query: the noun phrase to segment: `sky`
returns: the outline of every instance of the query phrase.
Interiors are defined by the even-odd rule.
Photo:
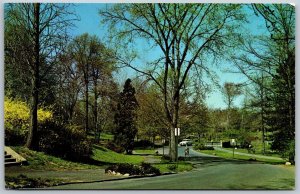
[[[91,35],[97,35],[100,39],[104,39],[107,32],[106,26],[101,25],[100,20],[99,9],[105,9],[107,4],[101,3],[94,3],[90,4],[84,3],[79,3],[75,5],[75,13],[79,15],[80,20],[75,22],[76,27],[72,29],[71,34],[74,36],[80,35],[84,33],[88,33]],[[226,82],[240,83],[246,81],[245,75],[229,73],[224,70],[227,69],[233,70],[233,66],[225,62],[222,65],[223,69],[221,68],[216,68],[215,71],[219,78],[219,84],[222,85]],[[225,109],[226,107],[223,96],[218,88],[214,87],[211,93],[207,94],[206,103],[209,108],[218,108]],[[264,33],[264,22],[258,16],[253,15],[252,11],[247,13],[251,15],[249,18],[249,22],[247,25],[247,27],[251,33]],[[124,80],[128,77],[135,76],[136,74],[133,70],[123,69],[118,73],[119,79]],[[234,100],[234,105],[241,108],[244,98],[243,94]]]

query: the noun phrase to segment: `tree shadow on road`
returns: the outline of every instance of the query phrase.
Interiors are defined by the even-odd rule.
[[[196,157],[189,157],[184,161],[189,161],[195,164],[195,165],[208,166],[213,166],[223,164],[247,164],[256,163],[260,163],[262,162],[250,161],[241,160],[233,159],[228,159],[217,157],[202,156],[198,156]]]

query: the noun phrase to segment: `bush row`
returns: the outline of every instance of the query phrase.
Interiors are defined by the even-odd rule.
[[[210,146],[205,146],[204,143],[196,143],[198,144],[194,144],[193,148],[196,150],[214,150],[214,147]]]
[[[161,174],[159,169],[156,168],[147,163],[143,163],[140,165],[136,165],[125,163],[120,163],[122,164],[117,164],[110,166],[104,170],[106,171],[104,172],[108,173],[108,171],[113,171],[117,173],[117,172],[123,174],[136,175],[159,175]]]

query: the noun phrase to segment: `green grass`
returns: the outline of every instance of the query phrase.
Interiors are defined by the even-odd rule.
[[[155,154],[156,150],[154,149],[138,149],[133,151],[136,152],[138,154]]]
[[[151,165],[159,169],[161,173],[174,172],[180,172],[189,171],[193,169],[193,167],[191,163],[183,162],[179,162],[178,164],[174,163],[167,163],[157,164],[153,164]],[[175,168],[174,170],[174,166],[177,166],[176,170]]]
[[[261,158],[257,157],[253,157],[249,156],[239,155],[235,153],[234,155],[234,159],[244,160],[248,160],[247,161],[252,158],[255,158],[256,160],[257,161],[269,163],[274,164],[283,164],[285,163],[284,160],[272,159]],[[233,154],[231,153],[221,151],[217,150],[202,150],[199,152],[206,154],[213,155],[224,158],[229,159],[233,159]]]
[[[72,169],[73,170],[88,169],[99,168],[98,166],[86,164],[75,162],[73,162],[56,157],[48,155],[42,152],[33,151],[28,149],[29,148],[21,147],[12,147],[13,149],[27,160],[29,164],[28,166],[24,166],[24,168],[36,169],[51,170],[68,170]]]
[[[266,156],[279,157],[280,159],[280,155],[275,153],[270,153],[270,152],[265,155],[262,154],[261,151],[258,151],[256,149],[254,154],[256,155]],[[247,149],[243,149],[239,148],[234,150],[237,152],[245,153],[249,153]],[[232,148],[222,148],[224,149],[232,151]],[[254,153],[251,153],[249,154],[253,154]]]
[[[100,135],[100,139],[111,140],[113,139],[113,135],[112,134],[102,133]]]
[[[99,146],[94,146],[93,154],[92,158],[95,160],[100,161],[106,163],[125,163],[138,164],[144,161],[145,159],[143,156],[131,155],[120,154],[112,151],[103,147]]]

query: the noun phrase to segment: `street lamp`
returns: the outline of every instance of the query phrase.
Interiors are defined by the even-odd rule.
[[[180,135],[180,128],[175,128],[175,141],[176,155],[176,161],[178,161],[178,138]]]
[[[233,159],[234,157],[234,151],[236,144],[236,143],[235,139],[231,139],[231,144],[233,147]]]
[[[165,139],[163,137],[162,141],[163,151],[163,157],[164,155],[164,151]]]

